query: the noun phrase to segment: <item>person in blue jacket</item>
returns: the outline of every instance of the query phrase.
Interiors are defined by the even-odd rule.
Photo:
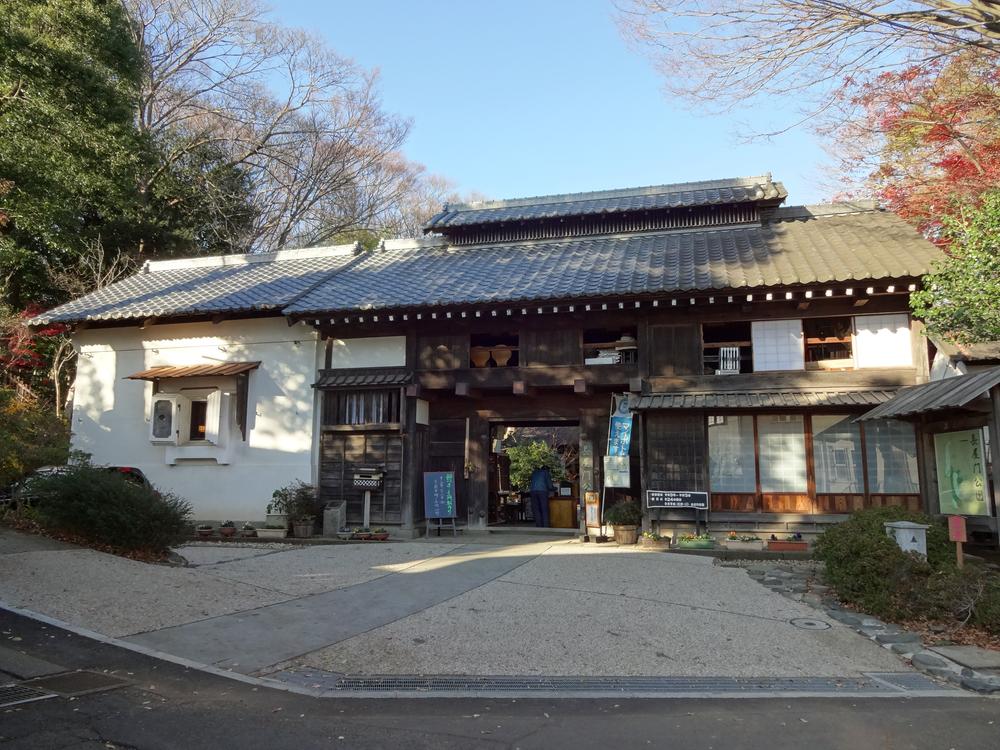
[[[529,486],[530,491],[533,516],[536,527],[549,527],[549,508],[548,501],[550,493],[555,489],[550,470],[544,466],[538,466],[532,473]]]

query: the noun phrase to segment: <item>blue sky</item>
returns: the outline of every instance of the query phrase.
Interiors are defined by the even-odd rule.
[[[382,73],[381,88],[385,108],[414,120],[405,151],[408,157],[455,182],[460,192],[476,191],[494,199],[759,174],[768,170],[789,189],[788,205],[815,202],[828,197],[822,176],[825,156],[812,134],[802,128],[767,141],[747,143],[740,133],[764,131],[796,120],[793,106],[786,101],[726,116],[692,113],[680,103],[670,101],[649,61],[625,45],[614,23],[611,0],[506,0],[502,2],[371,0],[273,0],[275,15],[284,22],[319,33],[338,52]]]

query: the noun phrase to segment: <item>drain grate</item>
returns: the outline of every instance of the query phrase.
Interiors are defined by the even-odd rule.
[[[344,675],[312,669],[297,671],[289,670],[271,674],[270,678],[319,690],[328,695],[353,693],[365,695],[450,693],[475,694],[540,694],[544,693],[689,695],[695,694],[740,695],[766,694],[887,695],[940,693],[943,687],[916,674],[885,674],[848,678],[806,677],[771,678],[707,677],[614,677],[584,676],[472,676],[448,675]]]
[[[38,687],[66,697],[78,696],[118,688],[129,684],[128,680],[112,675],[90,671],[82,670],[56,675],[43,677],[31,680],[27,684],[33,687]]]
[[[21,684],[9,684],[0,686],[0,707],[7,707],[56,697],[55,695],[33,687]]]

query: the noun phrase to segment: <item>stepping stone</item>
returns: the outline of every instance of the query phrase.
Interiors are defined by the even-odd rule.
[[[964,688],[983,694],[1000,693],[1000,679],[992,678],[962,677],[959,684]]]
[[[988,669],[1000,669],[1000,651],[989,650],[974,646],[960,645],[962,646],[934,646],[931,650],[957,663],[975,670]]]
[[[876,634],[875,641],[881,644],[904,643],[920,643],[921,639],[918,634],[905,631],[901,631],[895,632],[889,631]]]
[[[861,618],[853,613],[837,610],[831,610],[827,609],[827,614],[829,617],[837,621],[852,627],[859,627],[861,623]]]
[[[921,651],[914,654],[911,659],[913,666],[920,670],[931,668],[946,668],[948,664],[945,660],[927,651]]]

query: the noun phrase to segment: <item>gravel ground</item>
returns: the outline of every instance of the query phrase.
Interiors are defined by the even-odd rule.
[[[32,610],[112,636],[124,636],[276,603],[291,598],[287,595],[244,584],[217,579],[192,569],[147,564],[86,549],[0,554],[0,599],[14,606]]]
[[[298,547],[273,554],[262,554],[200,567],[196,570],[208,576],[267,589],[292,597],[297,597],[320,593],[367,582],[394,572],[399,572],[418,563],[454,551],[454,545],[443,545],[392,543],[378,544],[362,544]],[[252,554],[258,550],[247,550]]]
[[[491,583],[399,621],[301,658],[298,666],[350,673],[610,675],[849,676],[868,671],[899,671],[903,664],[894,656],[834,621],[828,631],[807,631],[787,623],[793,617],[818,618],[816,610],[777,595],[749,579],[744,571],[715,566],[711,558],[636,552],[609,547],[558,547]]]

